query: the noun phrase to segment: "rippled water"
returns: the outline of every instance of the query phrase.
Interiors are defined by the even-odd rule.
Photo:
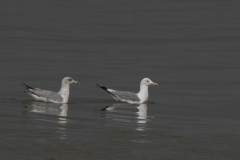
[[[0,27],[0,110],[0,151],[1,159],[185,159],[239,159],[240,139],[239,98],[240,80],[239,42],[240,38],[239,31],[240,26],[238,1],[174,1],[123,1],[119,2],[105,1],[36,1],[0,1],[1,22]],[[70,76],[81,83],[81,85],[71,85],[71,92],[68,104],[56,104],[36,102],[22,92],[22,88],[18,85],[23,82],[31,86],[49,90],[59,91],[62,77]],[[152,81],[157,82],[159,86],[150,86],[149,91],[150,95],[148,104],[134,105],[122,103],[117,103],[105,92],[95,85],[101,84],[114,89],[138,92],[140,80],[145,77],[149,77]]]

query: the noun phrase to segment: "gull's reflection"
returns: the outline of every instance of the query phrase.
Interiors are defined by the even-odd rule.
[[[141,104],[136,108],[140,111],[137,112],[138,117],[136,117],[140,120],[138,120],[138,124],[146,124],[147,122],[147,104]],[[144,126],[140,126],[135,130],[144,131],[145,130],[145,126],[143,127]]]
[[[26,109],[23,111],[26,113],[30,112],[51,115],[62,116],[57,119],[59,119],[58,123],[64,124],[67,123],[67,119],[64,117],[67,117],[68,105],[69,104],[60,104],[48,103],[32,101],[30,102],[25,104]]]
[[[67,115],[68,108],[68,104],[62,104],[48,103],[32,101],[30,102],[25,104],[25,105],[27,109],[26,111],[29,112],[39,113],[53,115],[61,116],[66,117]]]
[[[32,101],[25,104],[25,108],[23,112],[26,114],[29,113],[38,113],[42,114],[59,116],[58,119],[57,123],[61,124],[61,126],[57,126],[56,131],[58,133],[60,133],[60,139],[66,139],[66,128],[67,118],[68,104],[60,104],[48,103],[33,101]],[[45,121],[53,123],[56,123],[56,120],[51,120],[51,118],[47,117],[43,117],[39,118],[38,116],[37,120]]]
[[[146,130],[147,124],[147,104],[135,104],[119,103],[115,103],[100,110],[102,111],[106,111],[106,118],[110,118],[115,121],[122,122],[127,122],[130,124],[119,124],[122,125],[134,126],[135,130],[142,131]],[[137,117],[135,116],[136,114],[137,116]],[[136,127],[137,124],[137,129]]]

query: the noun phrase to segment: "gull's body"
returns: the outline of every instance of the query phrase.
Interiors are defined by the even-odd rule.
[[[126,91],[119,91],[111,89],[109,89],[103,86],[97,85],[106,91],[111,94],[111,95],[115,100],[129,103],[134,104],[138,104],[146,102],[148,99],[149,94],[148,93],[148,86],[151,85],[155,85],[157,86],[159,84],[152,82],[149,78],[145,78],[141,81],[140,85],[140,89],[139,93],[134,93]]]
[[[54,103],[67,103],[69,98],[70,90],[70,84],[73,83],[80,84],[79,82],[75,81],[71,78],[69,77],[65,77],[62,81],[62,85],[60,91],[56,93],[56,92],[44,90],[42,90],[38,88],[34,88],[27,85],[23,83],[22,87],[23,86],[26,90],[23,91],[28,94],[32,97],[37,101],[49,102]]]

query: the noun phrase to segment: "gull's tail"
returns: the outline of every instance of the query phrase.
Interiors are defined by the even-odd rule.
[[[36,95],[33,91],[35,88],[29,86],[24,83],[23,83],[19,85],[23,87],[27,90],[23,90],[23,92],[29,94],[29,95],[33,94],[37,96],[39,95]]]

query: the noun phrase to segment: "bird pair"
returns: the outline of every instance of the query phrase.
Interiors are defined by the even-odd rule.
[[[28,94],[36,100],[39,101],[55,103],[66,103],[68,102],[70,90],[69,90],[71,82],[72,83],[81,84],[70,77],[65,77],[62,81],[62,85],[60,91],[57,93],[52,91],[42,90],[38,88],[34,88],[29,86],[24,83],[21,85],[27,90],[23,90],[24,92]],[[158,84],[153,82],[148,78],[144,78],[140,83],[140,89],[139,93],[134,93],[126,91],[119,91],[111,89],[109,89],[103,86],[96,84],[100,87],[106,91],[111,94],[111,95],[115,100],[130,103],[132,104],[137,103],[137,104],[145,102],[148,100],[148,87],[149,85],[153,85],[158,86]]]

